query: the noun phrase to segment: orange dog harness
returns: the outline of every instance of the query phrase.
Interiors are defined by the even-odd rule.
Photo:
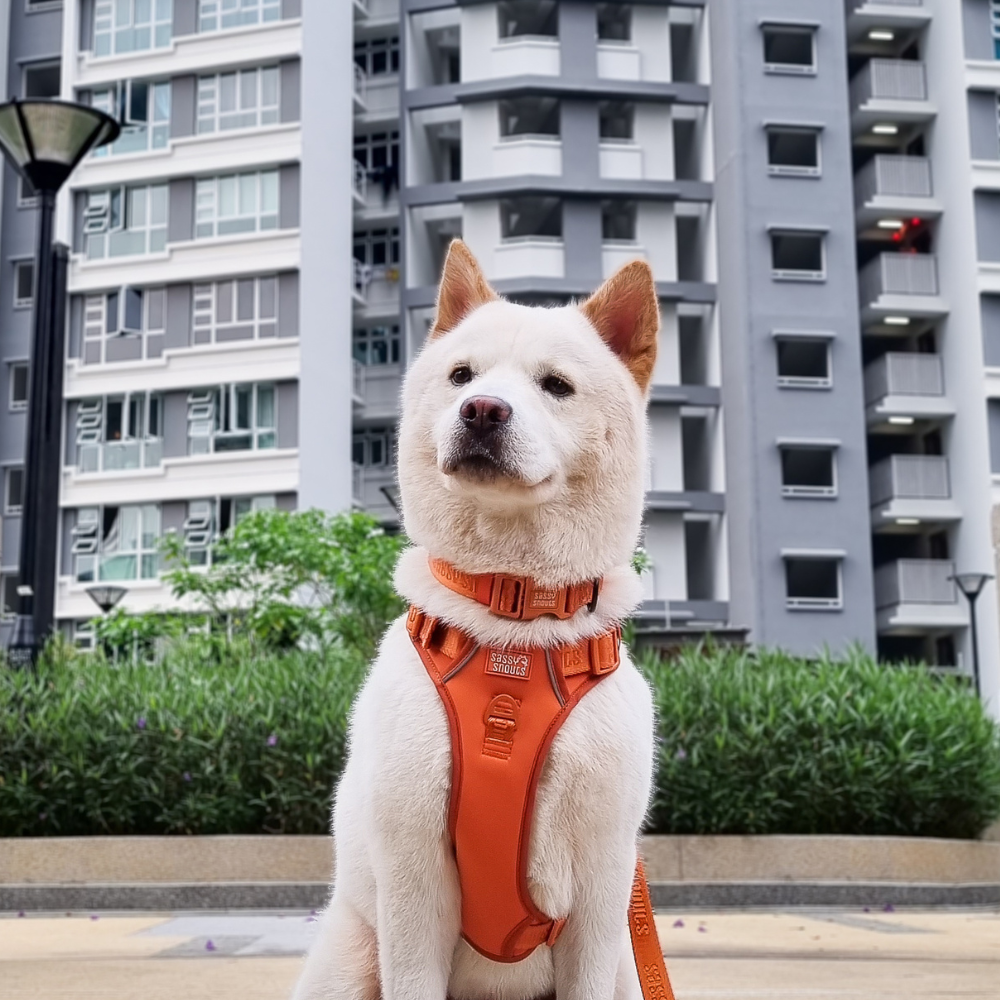
[[[443,702],[449,721],[453,759],[449,825],[460,880],[462,935],[485,958],[507,963],[523,960],[542,944],[553,945],[566,921],[552,918],[540,911],[531,899],[527,882],[528,853],[537,785],[550,745],[567,717],[582,697],[619,666],[621,633],[619,627],[573,644],[549,648],[479,646],[465,633],[411,606],[407,621],[407,631]],[[438,560],[430,560],[432,574],[447,587],[484,604],[503,617],[531,619],[547,613],[566,619],[585,606],[594,607],[601,581],[562,588],[539,588],[528,578],[489,574],[467,575]],[[629,927],[645,1000],[673,1000],[654,925],[648,890],[639,862],[629,907]]]

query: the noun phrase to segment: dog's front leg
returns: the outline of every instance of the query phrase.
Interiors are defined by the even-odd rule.
[[[585,878],[581,878],[575,888],[575,901],[569,918],[553,950],[557,1000],[618,1000],[625,985],[624,997],[629,997],[626,982],[619,984],[623,945],[623,927],[627,927],[627,910],[635,856],[616,858],[610,849],[604,857],[591,859],[593,864]]]
[[[382,862],[377,869],[377,933],[383,1000],[445,1000],[453,958],[460,931],[460,896],[453,859],[444,844],[428,845],[423,850],[405,834],[381,845]]]

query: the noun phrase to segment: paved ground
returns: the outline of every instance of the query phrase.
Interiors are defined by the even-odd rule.
[[[1000,995],[1000,912],[825,912],[661,914],[658,925],[679,1000],[908,1000],[960,998],[964,1000],[996,1000]],[[307,913],[229,914],[132,915],[128,914],[0,915],[0,1000],[231,1000],[276,1000],[287,997],[315,923]]]

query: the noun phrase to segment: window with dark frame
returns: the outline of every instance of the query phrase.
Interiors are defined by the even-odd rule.
[[[619,101],[603,101],[598,104],[599,118],[599,136],[601,140],[613,142],[628,142],[634,140],[634,129],[635,107],[634,103]]]
[[[554,0],[502,0],[497,5],[499,22],[498,27],[500,40],[520,36],[553,37],[558,36],[558,3]]]
[[[400,63],[400,48],[398,35],[392,37],[368,39],[356,42],[354,46],[354,60],[356,65],[370,77],[399,73]]]
[[[596,5],[598,39],[604,41],[630,41],[632,36],[632,5],[616,2],[610,3],[600,3]]]
[[[812,27],[802,26],[769,24],[762,27],[763,41],[764,65],[767,72],[781,73],[812,74],[816,72],[815,44],[815,32]]]
[[[24,483],[24,468],[19,467],[9,467],[5,470],[4,483],[4,514],[11,516],[18,516],[22,514]]]
[[[15,261],[14,268],[14,308],[20,308],[30,307],[33,301],[34,281],[34,261]]]
[[[823,244],[823,234],[819,232],[799,231],[782,231],[774,230],[770,235],[772,258],[772,277],[780,279],[803,280],[822,280],[825,276]]]
[[[562,238],[562,204],[559,198],[551,197],[528,197],[502,199],[500,203],[501,225],[501,237],[505,240],[513,240],[537,238],[556,240]]]
[[[778,176],[820,176],[819,144],[819,132],[813,129],[773,126],[769,126],[767,132],[769,173]]]
[[[18,574],[4,574],[0,579],[0,619],[7,620],[14,618],[17,613],[19,605],[19,597],[17,593],[19,582]]]
[[[841,572],[840,561],[837,557],[804,556],[800,557],[785,557],[786,595],[786,608],[798,610],[839,610],[843,605],[841,590]]]
[[[826,339],[799,337],[776,337],[776,344],[778,379],[779,386],[794,388],[826,388],[832,384],[829,343]]]
[[[61,64],[57,62],[46,62],[26,65],[23,72],[23,95],[25,99],[46,99],[59,98],[61,94]]]
[[[634,201],[610,200],[601,203],[602,242],[608,243],[623,242],[634,242],[636,238],[636,229],[637,207]]]
[[[27,362],[20,362],[9,365],[10,386],[9,391],[9,410],[14,411],[23,411],[27,407],[29,387],[29,366]]]
[[[782,496],[794,498],[831,498],[837,495],[835,459],[835,449],[828,447],[785,445],[780,447],[782,484]]]
[[[556,98],[544,97],[525,97],[499,101],[500,129],[501,137],[506,138],[532,135],[557,138],[560,134],[560,111],[559,102]]]

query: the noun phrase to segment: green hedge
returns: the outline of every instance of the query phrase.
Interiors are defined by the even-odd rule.
[[[31,676],[0,669],[0,836],[185,833],[320,833],[327,829],[330,794],[342,765],[348,707],[365,670],[357,658],[338,652],[262,656],[234,648],[229,662],[207,664],[203,649],[175,650],[158,666],[113,665],[98,657],[56,657]],[[657,693],[661,736],[659,787],[651,814],[651,830],[680,833],[843,833],[973,837],[1000,813],[1000,733],[965,687],[918,669],[882,667],[859,655],[842,662],[805,663],[774,653],[748,654],[689,651],[672,662],[643,661]]]

